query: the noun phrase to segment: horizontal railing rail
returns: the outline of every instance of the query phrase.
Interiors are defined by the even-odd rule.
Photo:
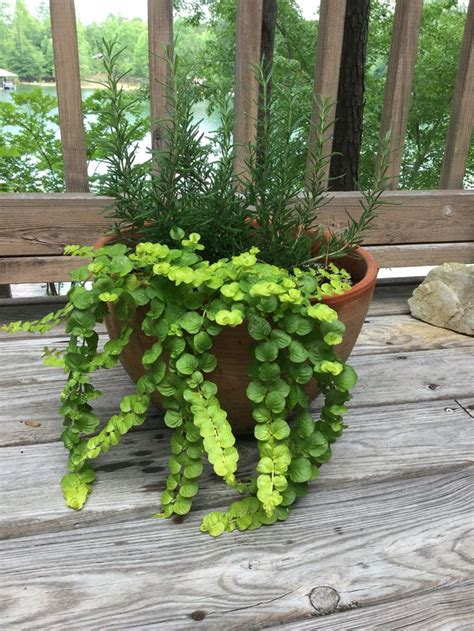
[[[50,0],[53,44],[66,189],[65,194],[0,194],[0,283],[65,280],[72,266],[82,263],[63,256],[64,245],[70,243],[92,244],[99,235],[111,226],[103,211],[113,200],[88,194],[87,166],[83,122],[74,0]],[[387,191],[384,198],[394,204],[383,208],[365,242],[376,255],[380,266],[396,267],[439,263],[448,260],[474,262],[474,191],[463,191],[462,187],[474,121],[474,0],[469,0],[440,183],[441,191]],[[392,162],[388,187],[396,190],[404,146],[423,5],[423,0],[397,0],[396,5],[380,129],[380,138],[390,129]],[[245,170],[246,146],[255,140],[258,114],[258,87],[253,66],[261,60],[263,47],[262,28],[272,0],[237,0],[235,80],[235,119],[234,138],[237,144],[236,169]],[[168,105],[164,87],[168,73],[167,57],[173,46],[173,0],[148,0],[149,69],[152,145],[159,148],[163,135],[156,120],[166,117]],[[321,0],[313,92],[336,102],[347,0]],[[360,214],[359,192],[337,193],[321,213],[321,223],[336,230],[347,223],[347,212],[356,217]],[[317,103],[311,116],[317,121]],[[314,138],[309,137],[310,149]]]

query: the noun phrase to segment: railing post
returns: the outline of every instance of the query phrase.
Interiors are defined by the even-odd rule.
[[[87,167],[87,159],[84,132],[81,92],[81,84],[74,0],[50,0],[50,7],[54,60],[59,110],[60,128],[66,190],[70,192],[85,192],[89,190]]]
[[[396,189],[398,185],[399,175],[402,162],[412,88],[419,32],[422,16],[423,0],[397,0],[393,24],[392,37],[386,83],[380,134],[380,147],[389,131],[391,133],[390,148],[390,163],[387,174],[387,188]]]
[[[259,82],[253,66],[260,62],[263,0],[238,0],[237,9],[236,42],[234,111],[235,112],[234,139],[236,145],[234,169],[236,173],[245,176],[247,172],[248,144],[255,143],[257,131],[259,88]]]
[[[311,180],[312,175],[314,150],[317,132],[315,127],[320,115],[320,104],[318,100],[321,97],[329,101],[328,120],[333,121],[335,114],[338,90],[346,8],[346,0],[321,0],[318,33],[313,91],[313,107],[311,117],[311,125],[308,144],[308,151],[306,173],[306,178],[308,185]],[[324,144],[323,151],[323,156],[329,156],[332,150],[334,124],[330,124],[326,132],[327,139]],[[330,166],[328,161],[324,170],[323,185],[327,186]]]
[[[171,77],[169,61],[168,57],[172,51],[173,41],[173,11],[172,0],[148,0],[149,75],[150,105],[152,144],[152,149],[159,150],[164,148],[164,138],[158,122],[163,120],[162,124],[166,124],[166,119],[169,114],[169,105],[167,93],[167,88]]]
[[[440,188],[445,189],[462,188],[464,175],[474,126],[474,0],[470,0],[466,19],[459,63],[454,91],[450,122],[440,178]]]

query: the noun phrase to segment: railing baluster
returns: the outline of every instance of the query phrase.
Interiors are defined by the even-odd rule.
[[[440,179],[440,188],[447,189],[462,188],[464,175],[474,126],[474,0],[470,0],[464,31],[459,64],[456,80],[452,105],[451,116]]]
[[[50,8],[54,59],[59,111],[61,140],[66,188],[68,192],[85,192],[89,191],[87,168],[87,160],[84,133],[79,58],[78,51],[74,0],[50,0]]]
[[[337,99],[345,16],[346,10],[346,0],[321,0],[319,22],[314,81],[313,88],[313,106],[311,118],[312,123],[309,136],[307,164],[307,182],[311,181],[313,165],[313,158],[317,132],[315,126],[320,116],[320,112],[318,99],[321,97],[328,100],[331,105],[328,112],[328,121],[334,120]],[[323,155],[328,157],[331,152],[333,140],[333,125],[330,125],[326,132],[327,138],[323,148]],[[329,162],[325,168],[325,173],[322,184],[327,185],[329,174]]]
[[[234,111],[235,111],[234,142],[237,143],[235,161],[235,172],[245,176],[247,171],[246,162],[248,155],[248,143],[255,143],[257,129],[259,84],[255,70],[252,66],[259,63],[260,58],[263,0],[238,0],[237,9],[236,42]]]
[[[152,144],[152,149],[163,149],[163,135],[157,122],[160,120],[164,121],[169,113],[169,105],[167,95],[167,85],[170,79],[170,70],[168,57],[173,45],[173,11],[172,0],[148,0],[148,25],[149,47],[149,79]]]
[[[419,32],[422,16],[423,0],[397,0],[393,24],[392,37],[386,83],[380,134],[381,144],[385,138],[387,133],[391,132],[390,149],[390,164],[387,174],[387,188],[396,189],[398,185],[399,175],[402,162],[411,96]]]

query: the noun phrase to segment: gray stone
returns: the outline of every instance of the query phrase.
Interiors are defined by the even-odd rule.
[[[474,336],[474,265],[469,265],[458,263],[446,263],[431,270],[419,287],[417,287],[408,302],[412,316],[436,326],[446,328],[469,335]]]

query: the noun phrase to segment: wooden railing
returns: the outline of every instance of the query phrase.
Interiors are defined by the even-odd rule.
[[[74,0],[50,0],[53,42],[65,178],[67,194],[0,194],[0,283],[53,281],[64,280],[76,262],[62,255],[64,245],[70,243],[91,244],[108,225],[102,209],[113,200],[88,194],[87,167],[84,137]],[[397,204],[384,207],[365,243],[376,255],[380,266],[398,267],[441,263],[448,260],[466,262],[474,262],[474,191],[461,191],[474,121],[474,0],[470,0],[461,51],[439,191],[387,191],[384,196]],[[423,0],[397,0],[380,132],[381,139],[392,129],[390,188],[397,189],[406,131]],[[235,75],[235,140],[240,146],[236,159],[238,169],[244,168],[246,143],[255,140],[258,87],[252,66],[260,61],[262,21],[264,0],[238,0]],[[321,0],[314,86],[314,92],[336,102],[343,35],[346,0]],[[164,49],[173,45],[173,0],[148,0],[151,116],[154,121],[165,113],[166,101],[162,88],[168,72]],[[333,227],[344,225],[347,211],[355,215],[360,212],[359,193],[334,193],[334,199],[323,211],[324,222]],[[159,127],[152,125],[152,144],[157,147],[161,140]],[[318,114],[316,107],[313,112],[314,121]]]

